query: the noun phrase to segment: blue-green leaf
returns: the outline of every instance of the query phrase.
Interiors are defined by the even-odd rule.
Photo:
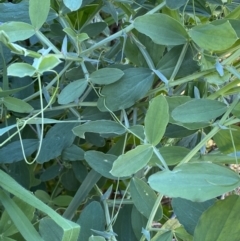
[[[7,69],[7,71],[8,75],[13,76],[19,77],[21,78],[26,76],[30,76],[30,77],[34,75],[36,73],[36,69],[31,65],[26,63],[14,63],[10,65]]]
[[[100,69],[94,72],[90,75],[90,79],[93,83],[101,85],[105,85],[113,83],[119,80],[124,74],[124,72],[122,70],[114,68],[102,68],[104,69]]]
[[[64,3],[66,7],[70,9],[71,11],[75,11],[79,9],[80,8],[82,4],[82,0],[63,0]]]
[[[5,23],[0,26],[0,30],[2,30],[6,33],[9,38],[10,43],[11,42],[14,42],[27,39],[34,35],[34,28],[29,24],[21,22],[8,22],[6,23]]]
[[[133,24],[136,29],[140,32],[150,37],[155,43],[165,45],[180,45],[186,43],[188,40],[188,34],[185,29],[179,22],[167,15],[158,13],[153,14],[141,16],[136,18]]]
[[[149,177],[148,181],[151,187],[155,190],[165,195],[172,197],[179,197],[194,201],[202,202],[216,197],[232,190],[240,185],[240,179],[238,174],[231,170],[225,167],[211,163],[205,162],[198,162],[194,163],[188,163],[178,166],[171,171],[169,170],[164,170],[160,172],[154,174]]]
[[[61,104],[68,104],[72,102],[77,100],[83,93],[87,87],[88,83],[85,79],[81,79],[72,82],[65,87],[58,96],[58,103]]]
[[[87,132],[103,134],[115,134],[120,135],[126,132],[126,130],[124,127],[117,123],[113,121],[107,120],[97,120],[99,121],[94,121],[88,122],[82,125],[78,126],[73,129],[73,133],[78,136],[82,138],[85,138],[85,133]]]
[[[153,152],[153,150],[152,145],[140,145],[135,148],[136,149],[131,150],[124,154],[119,156],[115,162],[113,164],[112,170],[109,172],[113,175],[117,177],[126,177],[131,175],[135,173],[144,167],[145,167],[148,162],[152,156]]]
[[[100,97],[98,102],[98,106],[101,111],[106,111],[105,105],[113,111],[119,110],[127,108],[131,106],[136,102],[145,96],[145,95],[151,87],[153,82],[154,76],[153,72],[149,69],[143,68],[129,68],[123,71],[124,75],[121,80],[103,87],[101,94],[104,97]]]
[[[172,112],[172,118],[176,121],[182,123],[183,123],[206,122],[216,118],[221,115],[227,110],[227,106],[223,103],[215,100],[201,99],[194,99],[176,107]]]
[[[38,30],[43,25],[47,18],[50,8],[50,0],[40,0],[42,1],[36,0],[29,0],[29,13],[30,19],[35,30]]]
[[[168,109],[169,109],[168,104],[164,96],[158,96],[151,100],[150,102],[148,110],[145,119],[145,133],[148,141],[153,145],[157,145],[160,141],[162,138],[164,134],[169,120],[169,116]]]

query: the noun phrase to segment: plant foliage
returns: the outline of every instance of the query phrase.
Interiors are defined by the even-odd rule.
[[[18,0],[8,1],[0,0],[1,19],[0,30],[0,101],[1,105],[0,142],[0,197],[1,205],[0,228],[0,240],[7,241],[37,240],[52,241],[138,241],[161,241],[165,240],[192,241],[202,241],[225,240],[238,241],[240,236],[239,217],[240,200],[239,196],[240,116],[239,89],[240,79],[240,2],[236,0],[118,0]]]

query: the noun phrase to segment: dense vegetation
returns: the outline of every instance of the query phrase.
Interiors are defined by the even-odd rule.
[[[236,0],[81,0],[17,0],[12,1],[0,1],[1,23],[0,27],[1,111],[0,137],[1,141],[0,156],[0,199],[1,203],[0,240],[7,241],[20,240],[37,241],[102,241],[106,240],[119,241],[175,241],[240,241],[240,205],[239,190],[240,182],[238,161],[240,154],[240,105],[239,101],[240,67],[240,1]]]

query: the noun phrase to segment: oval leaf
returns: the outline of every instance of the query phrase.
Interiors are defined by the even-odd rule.
[[[80,8],[82,4],[82,0],[63,0],[65,6],[71,10],[71,11],[75,11],[79,9]]]
[[[140,16],[142,17],[137,17],[133,23],[135,28],[140,32],[150,37],[155,43],[165,45],[180,45],[186,43],[188,40],[188,35],[186,31],[182,25],[179,22],[165,14],[155,13],[155,14]]]
[[[30,77],[34,75],[36,71],[36,70],[33,66],[26,63],[14,63],[10,65],[7,69],[7,71],[8,75],[13,76],[19,77],[21,78],[26,76],[30,76]]]
[[[82,138],[85,138],[85,133],[87,132],[103,134],[109,134],[107,133],[120,135],[126,132],[126,129],[119,124],[113,121],[105,120],[97,120],[99,121],[94,121],[88,122],[82,125],[73,128],[73,133],[78,136]]]
[[[81,213],[80,217],[77,221],[77,222],[81,227],[82,231],[80,233],[78,240],[88,240],[88,239],[93,233],[92,229],[100,231],[104,231],[105,221],[105,217],[103,209],[100,203],[96,201],[93,201],[87,205]]]
[[[34,25],[35,30],[37,30],[43,25],[47,18],[50,8],[50,0],[40,0],[42,1],[36,0],[29,0],[29,13],[30,19],[32,23],[33,27]]]
[[[229,22],[228,20],[227,22],[217,25],[210,24],[202,25],[197,26],[192,28],[189,32],[189,34],[193,41],[199,45],[200,47],[209,51],[221,51],[226,49],[230,47],[235,43],[238,38],[236,33]]]
[[[98,103],[98,108],[102,111],[106,111],[105,105],[113,111],[124,109],[129,107],[133,105],[137,101],[144,97],[145,95],[151,87],[153,82],[154,76],[153,72],[149,69],[145,68],[129,68],[123,71],[124,75],[121,80],[109,85],[103,87],[101,94],[104,96],[100,97]]]
[[[109,154],[105,154],[101,152],[95,151],[87,151],[85,154],[85,159],[91,168],[92,168],[103,176],[107,178],[114,179],[119,179],[110,174],[110,169],[111,171],[113,163],[117,158],[117,156]]]
[[[239,214],[240,204],[240,197],[236,195],[227,197],[225,200],[222,200],[217,202],[207,210],[203,214],[200,219],[196,227],[194,234],[194,241],[200,241],[205,240],[203,241],[222,240],[229,240],[229,234],[231,234],[230,240],[235,241],[239,240],[240,234],[240,218]],[[218,218],[213,221],[213,217],[217,217]]]
[[[41,74],[42,73],[46,71],[52,70],[54,68],[59,64],[62,62],[54,55],[48,54],[50,55],[43,56],[40,61],[38,68],[38,70]]]
[[[169,120],[169,116],[168,109],[169,109],[168,104],[164,96],[157,96],[150,102],[148,110],[146,115],[145,122],[145,133],[148,141],[153,145],[157,145],[160,141],[162,138],[164,134]]]
[[[166,6],[171,9],[178,9],[183,6],[189,1],[187,0],[177,0],[179,1],[173,0],[166,0]]]
[[[149,177],[148,181],[151,187],[155,190],[161,193],[170,197],[179,197],[187,199],[193,201],[202,202],[213,198],[223,194],[232,190],[240,185],[240,178],[236,173],[229,169],[225,167],[210,163],[204,162],[197,163],[187,163],[177,167],[172,170],[174,171],[166,170],[162,171],[152,175]]]
[[[33,111],[33,107],[24,101],[13,97],[12,97],[9,96],[4,98],[3,102],[7,109],[15,112],[22,113],[31,113],[29,112]]]
[[[105,85],[113,83],[120,79],[124,74],[124,72],[122,70],[114,68],[105,68],[98,70],[94,72],[90,75],[90,79],[93,83],[103,85]]]
[[[24,159],[22,152],[22,149],[20,141],[15,141],[5,146],[0,149],[0,163],[11,163],[21,161]],[[39,141],[36,139],[23,139],[22,142],[24,149],[26,158],[27,157],[28,157],[34,153],[36,151],[39,144]]]
[[[184,227],[189,234],[193,235],[196,226],[199,220],[199,219],[203,213],[205,211],[214,204],[217,199],[213,199],[203,202],[192,202],[192,201],[180,198],[174,198],[171,203],[174,213],[179,221]]]
[[[135,205],[139,212],[147,218],[149,218],[150,215],[155,202],[156,202],[157,198],[157,196],[154,191],[150,188],[148,184],[147,184],[143,181],[139,179],[134,177],[131,181],[130,184],[130,191],[134,205]],[[162,210],[161,206],[159,206],[155,215],[154,220],[160,220],[162,217]]]
[[[2,30],[6,33],[9,38],[10,43],[11,42],[14,42],[24,40],[29,38],[34,35],[35,32],[33,27],[29,24],[22,22],[15,22],[11,21],[13,22],[8,22],[3,24],[0,26],[0,30]]]
[[[131,175],[135,173],[144,167],[148,162],[152,156],[153,152],[153,149],[151,145],[139,145],[134,149],[127,152],[127,153],[120,156],[117,159],[113,164],[113,169],[109,172],[113,175],[117,177],[126,177]]]
[[[223,103],[215,100],[201,99],[195,99],[191,101],[190,101],[175,108],[172,112],[172,116],[175,121],[182,123],[183,123],[206,122],[216,118],[221,115],[227,110],[227,106]]]
[[[58,96],[58,103],[61,104],[68,104],[76,100],[82,95],[86,88],[88,84],[88,83],[85,79],[81,79],[72,82],[65,87]]]

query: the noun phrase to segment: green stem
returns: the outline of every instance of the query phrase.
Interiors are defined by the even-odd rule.
[[[69,104],[53,107],[50,109],[50,108],[45,110],[45,112],[49,111],[64,110],[68,109],[69,108],[78,107],[82,106],[95,107],[97,106],[97,102],[82,102],[80,103],[75,103]],[[39,112],[40,111],[42,110],[34,110],[32,113],[34,114]]]
[[[161,194],[159,194],[155,202],[150,215],[146,226],[146,230],[151,230],[152,224],[153,221],[156,213],[158,209],[160,204],[163,197],[163,195]],[[144,241],[145,240],[145,236],[143,234],[140,240],[140,241]]]
[[[106,38],[101,41],[98,42],[88,49],[83,51],[82,52],[80,56],[85,56],[89,54],[94,50],[100,47],[113,40],[122,36],[126,33],[130,32],[133,28],[134,30],[134,25],[132,22],[130,25],[118,32]],[[165,1],[158,5],[147,13],[145,14],[147,15],[152,14],[158,11],[163,8],[166,4],[166,2]]]
[[[238,70],[232,66],[225,66],[224,68],[226,69],[236,77],[239,79],[240,79],[240,74]]]
[[[64,67],[58,74],[59,77],[63,75],[72,63],[73,62],[68,62]],[[38,91],[33,94],[24,99],[24,101],[29,101],[37,97],[38,95],[39,97],[40,92]],[[58,81],[58,77],[56,76],[46,87],[45,86],[46,90],[48,90]]]
[[[38,30],[35,32],[35,34],[42,43],[43,43],[52,49],[52,50],[55,54],[59,54],[62,55],[61,51],[59,51],[51,41],[47,38],[46,38],[44,34]]]
[[[173,72],[169,80],[170,82],[173,81],[181,66],[183,61],[188,48],[189,43],[188,42],[184,45],[178,60]]]
[[[219,130],[220,128],[219,126],[215,126],[201,141],[201,142],[197,143],[199,144],[195,146],[183,159],[177,166],[179,166],[190,161],[194,156],[202,147],[203,146],[204,146],[206,142],[212,138]]]
[[[169,83],[169,87],[172,87],[180,85],[186,83],[195,79],[197,79],[206,75],[215,71],[216,71],[215,68],[212,68],[207,70],[199,72],[198,72],[183,78],[181,78],[177,80],[170,82]],[[164,87],[163,85],[159,87],[149,91],[146,96],[152,95],[156,93],[165,89],[165,85]]]
[[[222,61],[222,65],[225,65],[223,66],[227,65],[232,64],[233,61],[239,58],[240,54],[240,49],[238,49],[235,53],[231,54],[228,58]]]
[[[236,79],[234,80],[223,87],[217,91],[208,96],[207,99],[209,99],[213,100],[218,98],[222,96],[224,96],[225,93],[229,90],[237,86],[240,82],[240,80],[238,79]]]
[[[103,202],[103,206],[105,211],[106,223],[107,226],[110,232],[113,232],[112,224],[109,212],[108,203],[107,205],[107,201],[106,198]],[[114,235],[111,237],[111,240],[116,241],[117,241],[117,240]]]

